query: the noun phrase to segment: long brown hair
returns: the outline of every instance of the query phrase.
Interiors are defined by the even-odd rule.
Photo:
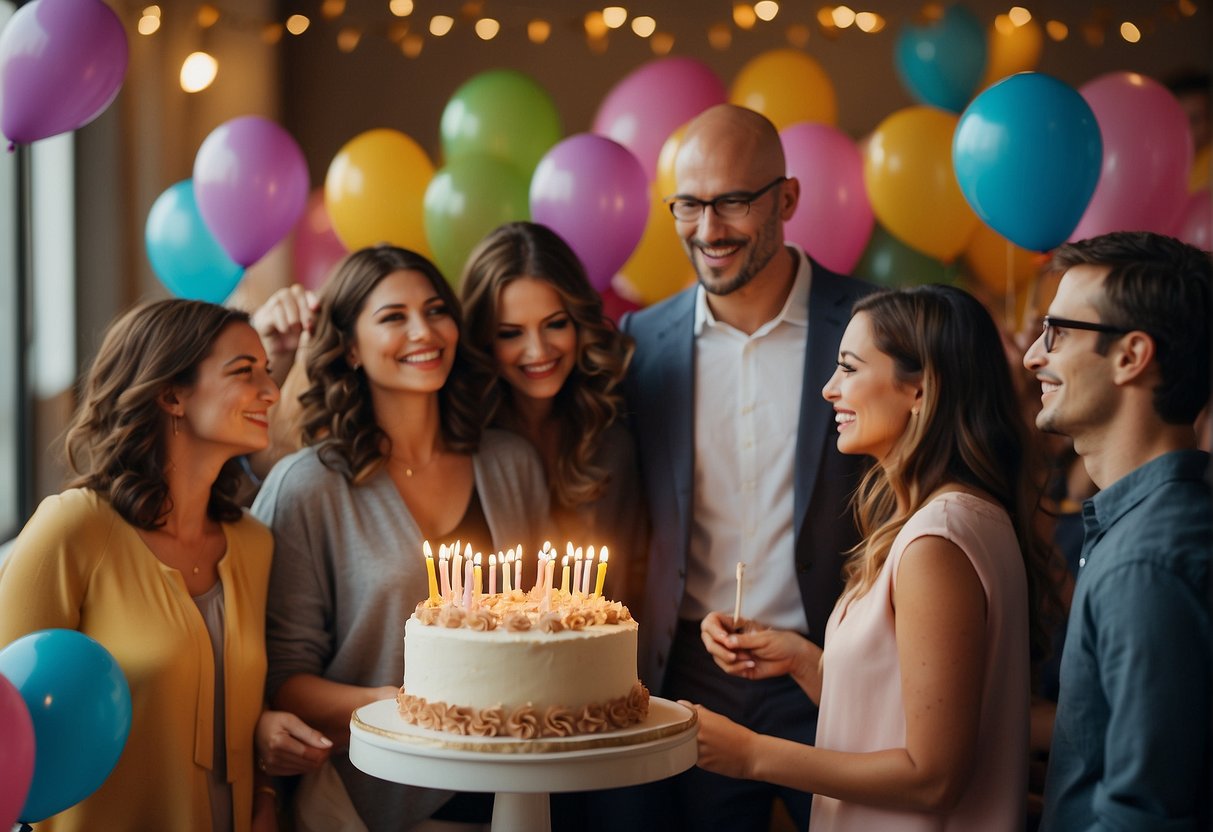
[[[514,280],[525,277],[544,281],[556,291],[577,332],[577,348],[574,368],[552,404],[559,431],[559,452],[549,478],[556,504],[571,508],[600,497],[609,473],[593,461],[603,432],[618,418],[623,401],[618,389],[635,348],[630,338],[620,333],[604,314],[601,297],[590,285],[583,265],[566,242],[546,226],[528,222],[512,222],[499,227],[480,242],[470,256],[461,281],[467,324],[464,343],[480,364],[495,368],[479,380],[479,398],[483,401],[482,424],[510,426],[516,416],[509,387],[497,369],[494,353],[502,291]]]
[[[460,302],[434,265],[422,255],[402,248],[382,245],[351,252],[337,267],[321,293],[316,330],[307,357],[307,376],[311,385],[301,394],[303,436],[306,444],[320,444],[320,460],[329,467],[342,472],[352,482],[362,482],[380,468],[390,452],[390,440],[377,423],[365,373],[350,366],[348,356],[354,337],[355,324],[371,291],[387,276],[397,271],[414,271],[426,276],[459,328],[463,329]],[[440,428],[446,447],[458,453],[474,453],[482,431],[471,389],[473,368],[464,350],[458,348],[450,375],[438,394],[441,415]]]
[[[127,522],[146,531],[161,527],[172,507],[164,471],[166,464],[165,430],[170,418],[157,399],[170,386],[191,386],[196,382],[199,365],[210,355],[215,341],[229,324],[250,322],[247,313],[199,301],[172,299],[138,305],[116,320],[107,331],[85,381],[81,403],[66,433],[65,452],[70,468],[78,474],[67,486],[89,488],[104,496]],[[243,513],[235,498],[240,479],[240,462],[234,458],[224,465],[211,489],[207,515],[218,522],[235,522]]]
[[[1006,510],[1014,527],[1026,570],[1033,655],[1047,655],[1049,634],[1041,612],[1042,601],[1056,592],[1050,579],[1051,550],[1033,528],[1042,488],[1032,479],[1032,447],[1018,404],[998,330],[987,310],[971,295],[955,287],[930,285],[874,293],[857,301],[853,313],[866,315],[877,350],[893,358],[895,376],[902,382],[922,384],[921,408],[881,465],[870,468],[857,490],[854,509],[863,539],[845,566],[846,593],[863,594],[872,586],[900,529],[934,491],[951,482],[961,483],[985,492]]]

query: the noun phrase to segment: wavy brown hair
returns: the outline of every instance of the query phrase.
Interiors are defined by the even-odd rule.
[[[574,325],[577,336],[577,356],[572,370],[552,405],[560,433],[555,468],[548,474],[555,503],[569,508],[597,499],[604,491],[609,473],[593,460],[603,433],[619,416],[623,401],[618,389],[635,348],[630,338],[620,333],[603,311],[602,299],[589,283],[583,264],[564,240],[544,225],[527,222],[512,222],[495,229],[471,253],[460,284],[467,324],[464,345],[480,364],[494,368],[479,380],[479,397],[482,402],[482,425],[511,426],[517,422],[510,386],[501,376],[494,353],[502,291],[513,281],[524,277],[542,280],[555,290]]]
[[[1032,655],[1048,655],[1050,613],[1059,607],[1051,575],[1052,550],[1033,529],[1042,488],[1033,479],[1033,447],[1020,411],[999,332],[987,310],[973,296],[952,286],[925,285],[908,289],[883,291],[858,300],[853,313],[866,315],[877,350],[892,358],[898,381],[923,385],[920,409],[882,464],[870,468],[856,492],[855,513],[863,537],[845,566],[846,592],[861,595],[872,586],[900,530],[932,493],[950,482],[961,483],[987,493],[1007,511],[1015,530],[1027,578]]]
[[[200,301],[173,299],[137,305],[110,325],[86,379],[80,405],[66,433],[65,450],[68,463],[77,476],[67,484],[69,488],[89,488],[104,496],[124,519],[137,528],[152,530],[163,526],[172,505],[164,472],[166,465],[166,431],[170,418],[157,401],[166,388],[195,384],[200,363],[209,356],[220,333],[232,323],[249,324],[248,313]],[[225,463],[211,489],[207,510],[209,518],[222,522],[235,522],[243,513],[235,498],[241,475],[240,461],[233,459]]]
[[[351,367],[347,358],[355,337],[355,324],[371,291],[387,276],[398,271],[414,271],[426,276],[459,328],[463,329],[460,301],[434,265],[420,254],[400,247],[380,245],[351,252],[336,268],[321,293],[315,332],[305,361],[309,386],[300,396],[303,437],[306,444],[320,444],[319,455],[325,465],[344,474],[353,483],[363,482],[382,466],[390,453],[390,440],[377,422],[365,372]],[[439,392],[440,431],[447,448],[460,453],[475,453],[481,432],[471,377],[488,371],[483,367],[477,372],[463,349],[457,349],[450,375]]]

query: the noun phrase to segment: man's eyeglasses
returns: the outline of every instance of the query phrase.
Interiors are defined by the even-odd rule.
[[[690,197],[676,196],[664,199],[669,206],[672,214],[676,220],[686,222],[695,222],[699,220],[705,208],[710,207],[720,219],[739,219],[748,215],[752,204],[773,188],[787,180],[787,176],[780,176],[755,192],[737,191],[720,195],[710,200],[702,200]]]
[[[1134,330],[1099,323],[1080,321],[1045,315],[1043,322],[1043,344],[1046,352],[1053,352],[1056,329],[1072,329],[1122,335],[1129,333]]]

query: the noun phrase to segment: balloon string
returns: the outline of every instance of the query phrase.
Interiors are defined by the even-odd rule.
[[[1015,332],[1015,308],[1014,263],[1014,250],[1012,242],[1006,241],[1006,263],[1004,312],[1006,325],[1009,332]]]

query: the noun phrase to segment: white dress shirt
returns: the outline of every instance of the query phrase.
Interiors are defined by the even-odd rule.
[[[714,318],[701,285],[697,290],[695,320],[694,485],[691,535],[685,592],[679,617],[698,620],[711,611],[733,612],[736,590],[736,563],[746,563],[742,616],[778,628],[806,633],[808,628],[795,569],[793,520],[795,453],[800,414],[808,320],[807,304],[811,278],[809,260],[800,247],[789,245],[799,259],[792,289],[781,312],[750,336]]]

